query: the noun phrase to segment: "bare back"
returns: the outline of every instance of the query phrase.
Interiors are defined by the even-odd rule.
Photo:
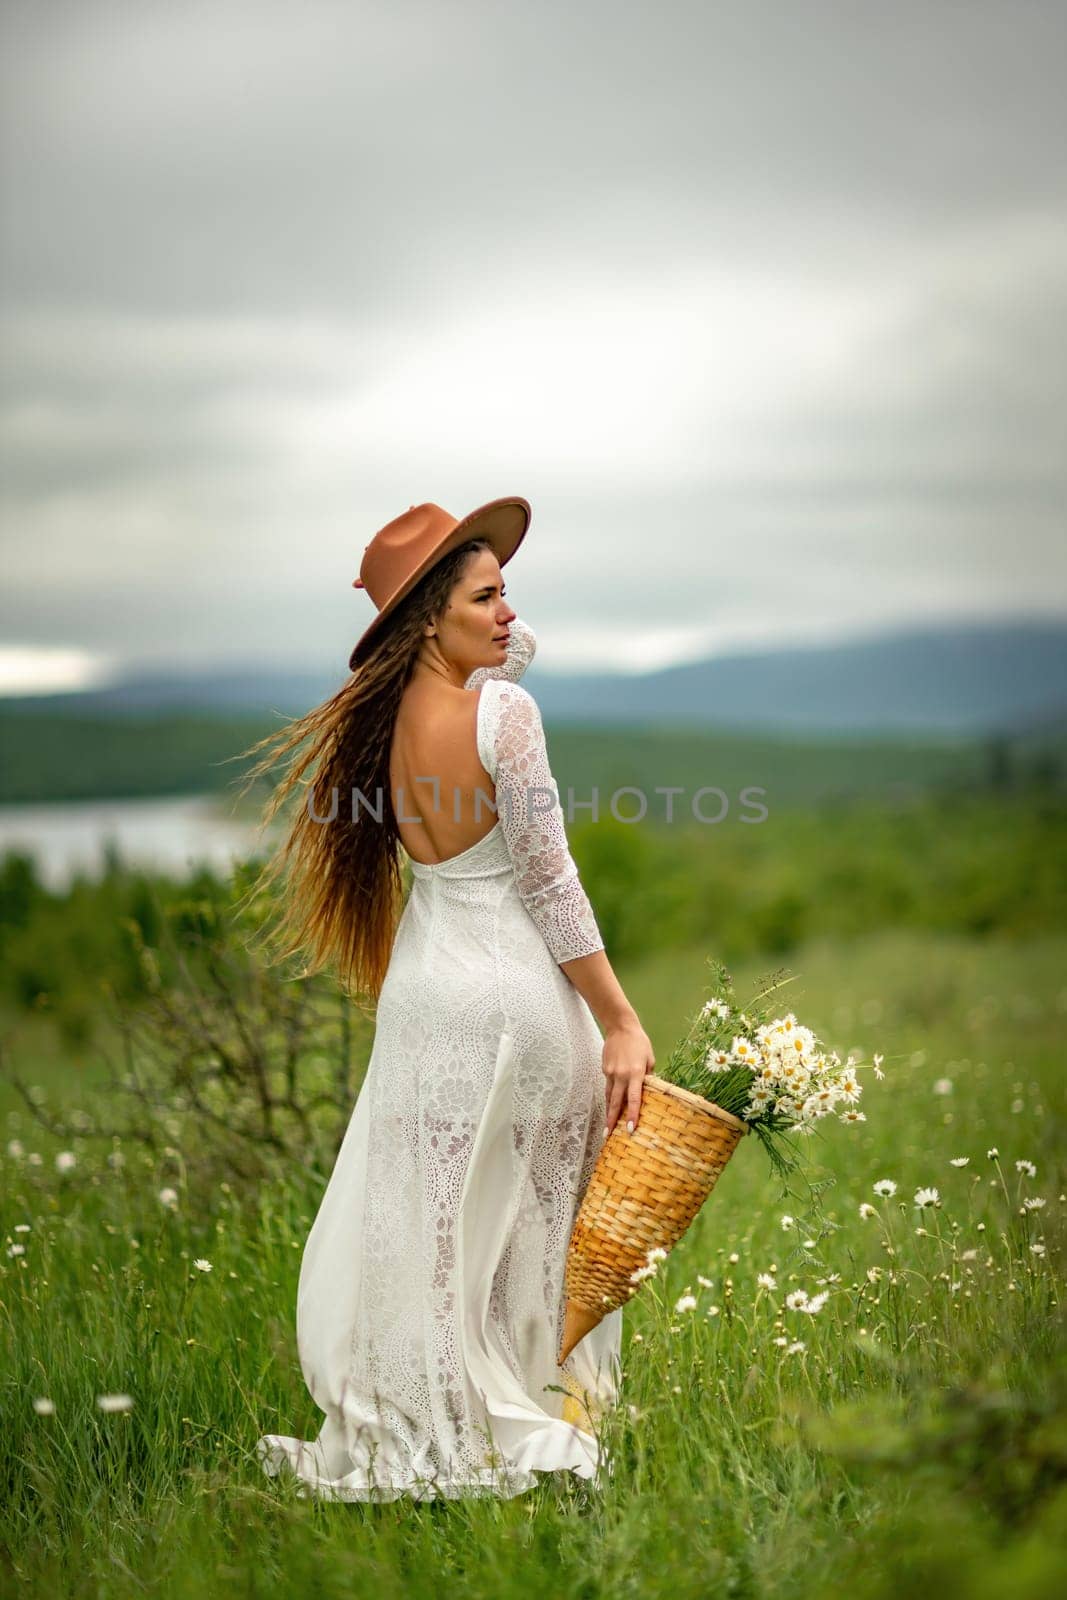
[[[436,865],[466,851],[492,830],[497,818],[489,802],[494,799],[494,782],[480,762],[477,750],[476,722],[481,690],[460,689],[444,684],[409,684],[401,701],[390,749],[389,771],[392,796],[401,841],[408,854],[420,864]]]

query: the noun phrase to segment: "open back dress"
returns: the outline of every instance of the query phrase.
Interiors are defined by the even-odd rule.
[[[494,781],[497,822],[473,847],[435,865],[409,860],[412,878],[381,989],[369,1065],[303,1253],[297,1295],[297,1346],[304,1379],[325,1420],[314,1442],[267,1434],[256,1446],[265,1472],[293,1471],[305,1496],[347,1500],[516,1495],[534,1486],[540,1474],[567,1471],[600,1484],[611,1468],[595,1422],[618,1398],[622,1309],[610,1312],[558,1366],[566,1255],[574,1218],[603,1141],[605,1094],[601,1035],[591,1010],[558,965],[605,947],[570,851],[537,703],[518,681],[537,648],[531,628],[514,619],[505,664],[476,671],[465,686],[480,695],[476,720],[478,757]]]

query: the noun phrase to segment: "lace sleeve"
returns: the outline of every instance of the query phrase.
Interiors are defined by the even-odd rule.
[[[496,667],[481,667],[474,670],[466,682],[465,687],[471,689],[479,687],[490,678],[517,682],[530,664],[536,652],[537,643],[533,628],[516,616],[509,626],[505,661]]]
[[[569,848],[557,783],[551,773],[540,712],[535,700],[524,687],[504,681],[495,691],[494,719],[490,741],[498,818],[508,847],[520,896],[558,964],[606,948]]]

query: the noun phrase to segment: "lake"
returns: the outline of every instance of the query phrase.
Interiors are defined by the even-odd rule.
[[[225,802],[213,796],[199,794],[140,799],[0,806],[0,856],[17,849],[35,857],[41,881],[53,890],[63,890],[77,874],[94,879],[103,873],[109,843],[128,864],[160,869],[176,877],[186,877],[203,864],[227,872],[235,859],[245,858],[257,845],[264,850],[274,838],[273,832],[257,840],[257,824],[229,817]]]

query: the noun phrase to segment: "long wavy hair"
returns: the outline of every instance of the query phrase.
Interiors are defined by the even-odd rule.
[[[299,954],[306,959],[301,976],[309,976],[332,964],[343,990],[352,997],[378,1000],[404,900],[400,845],[389,775],[390,748],[402,695],[413,674],[427,622],[437,621],[473,555],[493,547],[484,538],[473,538],[443,556],[398,605],[345,684],[327,701],[285,724],[238,755],[237,760],[266,752],[244,776],[240,796],[290,752],[295,752],[263,811],[261,830],[272,821],[298,784],[307,791],[307,800],[296,809],[287,837],[268,860],[242,900],[269,892],[288,867],[288,876],[281,895],[282,915],[263,935],[278,962]]]

